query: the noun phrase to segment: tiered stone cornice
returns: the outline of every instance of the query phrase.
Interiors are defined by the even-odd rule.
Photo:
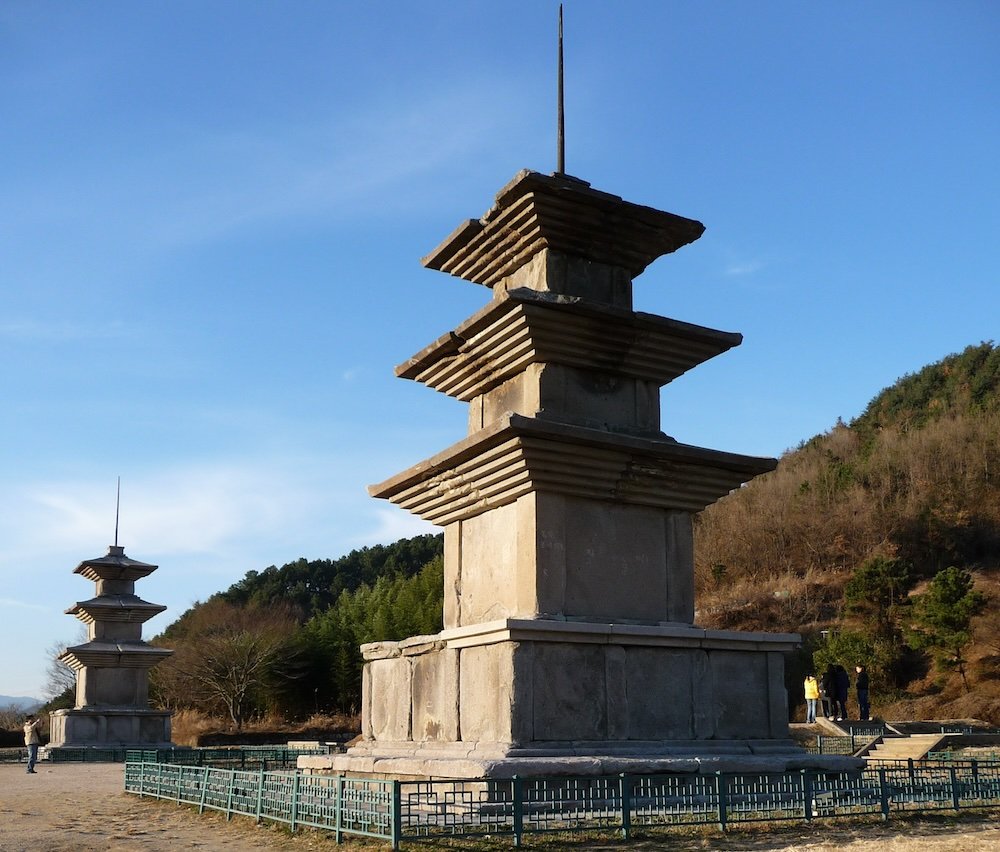
[[[776,460],[745,456],[681,444],[669,439],[652,440],[510,414],[447,450],[368,490],[373,496],[386,499],[431,522],[442,526],[511,503],[529,492],[544,491],[643,506],[697,512],[754,477],[775,468]]]
[[[157,665],[173,653],[173,651],[154,647],[142,642],[131,643],[127,642],[101,641],[97,640],[81,645],[68,647],[59,658],[63,662],[78,672],[88,667],[130,669],[149,669]]]
[[[497,194],[494,206],[479,220],[468,220],[422,261],[423,265],[492,288],[546,248],[571,256],[626,269],[634,279],[653,261],[699,238],[705,229],[700,222],[625,201],[618,196],[592,189],[587,182],[563,175],[545,175],[524,169]]]
[[[666,384],[696,366],[740,344],[743,336],[657,316],[525,289],[515,289],[489,305],[396,368],[397,377],[412,379],[463,401],[469,401],[524,371],[531,363],[556,363]]]
[[[143,600],[134,595],[103,595],[83,602],[78,602],[73,606],[65,610],[66,614],[73,615],[85,624],[97,622],[119,622],[144,623],[165,610],[167,606],[154,604]]]
[[[107,556],[82,561],[73,572],[91,581],[106,580],[115,580],[134,581],[145,577],[156,570],[158,566],[132,559],[124,555],[122,547],[111,547]]]

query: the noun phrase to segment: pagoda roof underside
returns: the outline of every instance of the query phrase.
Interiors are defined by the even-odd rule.
[[[106,580],[120,580],[133,581],[147,576],[157,569],[157,565],[149,564],[121,555],[108,555],[103,557],[82,561],[73,572],[91,581]]]
[[[68,647],[57,659],[76,670],[88,667],[115,668],[135,668],[146,669],[154,667],[167,657],[172,655],[173,651],[154,647],[144,643],[129,643],[98,640],[77,646]]]
[[[515,289],[483,308],[454,330],[428,346],[396,368],[396,376],[411,379],[466,402],[522,372],[531,363],[556,363],[632,377],[664,385],[696,366],[740,344],[743,336],[656,316],[526,289]]]
[[[433,524],[446,525],[513,502],[523,495],[540,490],[578,497],[661,508],[698,512],[757,475],[775,469],[776,459],[745,456],[682,444],[667,438],[659,440],[634,437],[508,413],[505,417],[437,455],[380,484],[368,487],[371,496],[387,499]]]
[[[495,204],[480,220],[467,220],[422,261],[423,265],[492,288],[546,248],[569,255],[626,269],[634,279],[654,260],[698,239],[705,230],[701,222],[625,201],[621,197],[595,190],[587,182],[563,175],[544,175],[524,169],[497,194]]]
[[[143,600],[133,595],[105,595],[79,602],[66,610],[66,614],[73,615],[81,621],[88,624],[95,622],[120,622],[143,623],[166,610],[167,606],[154,604]]]

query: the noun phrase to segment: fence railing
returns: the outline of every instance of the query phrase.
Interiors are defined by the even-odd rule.
[[[132,761],[213,767],[246,770],[266,770],[296,768],[298,756],[308,755],[327,754],[326,749],[292,749],[284,747],[266,747],[255,746],[238,748],[208,748],[128,750],[123,760]]]
[[[518,845],[525,834],[601,830],[619,832],[627,839],[637,828],[716,824],[722,829],[742,823],[879,815],[888,821],[894,813],[1000,807],[1000,764],[975,762],[932,765],[881,766],[856,772],[835,773],[812,771],[765,775],[733,773],[433,781],[410,782],[307,775],[290,772],[248,771],[131,761],[125,767],[125,788],[128,792],[246,816],[285,823],[293,830],[305,826],[334,832],[338,841],[346,834],[379,838],[397,848],[402,841],[454,835],[509,837]]]
[[[224,812],[229,819],[235,814],[287,824],[292,832],[302,826],[332,831],[339,843],[346,834],[386,839],[396,849],[399,843],[398,822],[398,782],[379,780],[345,778],[341,776],[310,776],[294,772],[229,770],[211,767],[131,761],[125,764],[125,792],[194,805],[201,813],[205,808]]]
[[[13,747],[9,748],[0,748],[0,763],[19,763],[26,762],[28,753],[26,748],[22,747]]]
[[[885,732],[877,730],[857,732],[850,735],[840,736],[831,736],[817,735],[815,746],[807,746],[806,750],[811,753],[820,754],[850,755],[874,741],[883,736]]]

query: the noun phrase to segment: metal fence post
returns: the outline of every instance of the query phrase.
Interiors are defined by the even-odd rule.
[[[812,805],[813,791],[812,776],[808,769],[801,770],[801,786],[803,797],[803,810],[805,821],[811,821],[814,815]]]
[[[907,766],[909,779],[911,784],[915,781],[914,761],[913,758],[907,758]]]
[[[232,806],[235,782],[235,772],[230,770],[228,772],[229,780],[227,793],[226,816],[227,821],[230,821],[232,817]]]
[[[398,850],[400,846],[402,830],[401,797],[401,782],[398,780],[392,780],[392,786],[391,791],[392,795],[391,802],[391,846],[393,850]]]
[[[957,812],[960,808],[960,792],[959,790],[957,772],[955,766],[950,766],[949,770],[951,785],[952,799],[953,807]]]
[[[973,759],[971,762],[971,772],[973,789],[973,793],[976,798],[980,798],[980,789],[978,767],[977,760]]]
[[[523,832],[523,780],[515,774],[512,778],[513,829],[514,843],[515,847],[521,847]]]
[[[342,843],[343,837],[343,833],[342,829],[343,823],[344,775],[336,775],[335,791],[335,840],[337,844]]]
[[[622,816],[622,836],[626,841],[630,839],[631,819],[631,791],[632,783],[630,777],[625,773],[621,773],[620,778],[620,796]]]
[[[209,772],[209,768],[205,767],[203,771],[202,785],[199,806],[199,813],[204,813],[205,802],[207,791]]]
[[[725,832],[727,828],[727,793],[725,777],[721,772],[715,772],[718,809],[718,822],[720,830]]]
[[[292,808],[290,822],[290,829],[293,834],[295,831],[298,813],[299,796],[301,775],[297,772],[293,777]]]
[[[881,814],[883,821],[888,821],[890,812],[889,807],[889,793],[887,785],[885,767],[881,766],[877,769],[879,781]]]
[[[255,813],[256,823],[260,823],[262,816],[262,809],[265,777],[265,773],[263,769],[261,769],[259,774]]]

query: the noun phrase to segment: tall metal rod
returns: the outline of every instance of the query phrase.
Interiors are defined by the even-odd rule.
[[[558,120],[557,143],[557,173],[565,174],[565,126],[564,103],[563,35],[563,6],[560,2],[559,11],[558,40],[558,83],[557,106]]]
[[[120,475],[117,479],[116,508],[116,516],[115,527],[114,546],[118,546],[119,514],[120,506]]]

